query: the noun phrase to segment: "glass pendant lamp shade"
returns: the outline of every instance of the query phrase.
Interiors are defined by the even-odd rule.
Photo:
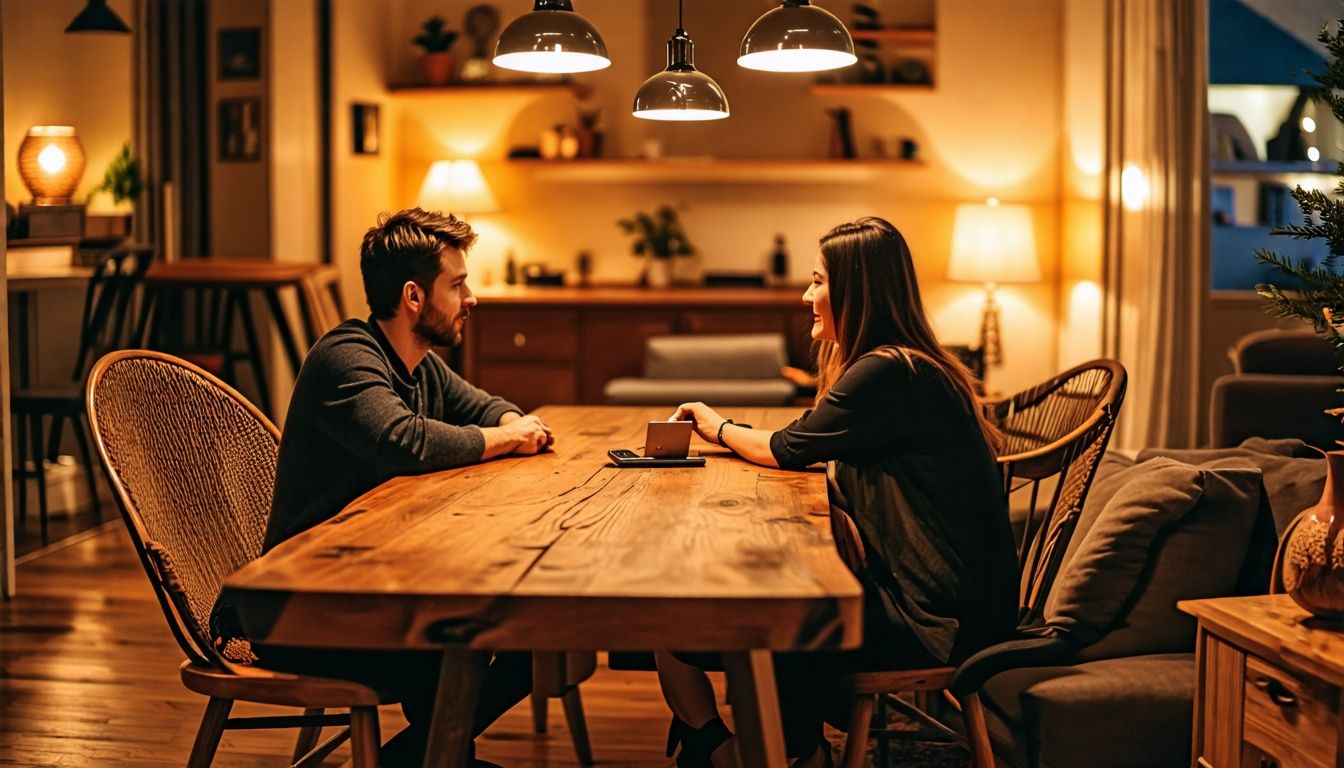
[[[21,179],[32,193],[36,205],[62,205],[70,203],[84,171],[85,154],[73,126],[33,126],[20,144],[17,163]]]
[[[738,61],[739,65],[750,69],[774,72],[812,72],[836,69],[851,65],[857,61],[851,36],[841,20],[826,10],[812,5],[806,0],[783,0],[782,4],[759,17],[748,30],[742,41]]]
[[[584,17],[574,12],[571,0],[535,0],[534,10],[519,17],[505,27],[498,41],[493,63],[501,68],[519,71],[553,74],[591,72],[610,66],[606,45],[596,28]]]
[[[650,77],[642,84],[635,96],[632,113],[636,118],[665,121],[702,121],[728,118],[730,113],[726,95],[720,86],[709,76],[694,69],[694,43],[680,25],[673,36],[667,43],[667,65],[665,70]]]

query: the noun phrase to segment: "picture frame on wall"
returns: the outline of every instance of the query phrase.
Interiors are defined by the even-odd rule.
[[[247,162],[260,161],[262,136],[261,127],[261,102],[259,97],[221,99],[218,104],[218,159],[222,162]]]
[[[245,28],[226,28],[219,30],[217,44],[217,75],[219,80],[253,80],[261,78],[261,30],[258,26]]]
[[[380,150],[381,135],[380,128],[380,109],[378,104],[355,102],[351,106],[352,151],[354,155],[378,155]]]

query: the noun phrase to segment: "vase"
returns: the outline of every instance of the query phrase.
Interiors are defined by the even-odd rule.
[[[448,83],[452,75],[454,63],[454,56],[452,52],[444,51],[425,54],[422,59],[422,64],[427,85],[441,86]]]
[[[645,270],[645,284],[651,289],[665,289],[671,285],[671,269],[670,258],[650,257]]]
[[[1301,513],[1290,523],[1281,543],[1278,558],[1278,576],[1285,591],[1303,608],[1318,617],[1331,620],[1344,620],[1344,535],[1344,485],[1344,451],[1326,452],[1327,472],[1322,496],[1317,504]]]

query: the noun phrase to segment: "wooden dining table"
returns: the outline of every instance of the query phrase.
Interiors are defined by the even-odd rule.
[[[489,653],[498,650],[554,651],[656,649],[723,652],[743,766],[756,767],[786,765],[771,652],[837,650],[858,647],[861,637],[861,587],[836,553],[830,531],[824,473],[794,472],[752,465],[720,447],[694,439],[691,450],[707,457],[705,467],[638,469],[611,466],[608,449],[642,447],[646,424],[669,416],[667,407],[546,406],[536,412],[556,433],[554,449],[538,455],[506,457],[450,470],[392,479],[356,499],[331,519],[285,542],[229,577],[224,586],[238,607],[248,638],[268,644],[347,649],[438,649],[444,654],[426,767],[466,766],[473,709]],[[723,415],[769,429],[783,426],[798,415],[797,409],[725,409]]]

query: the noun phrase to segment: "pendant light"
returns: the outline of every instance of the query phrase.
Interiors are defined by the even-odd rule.
[[[107,6],[106,0],[88,0],[86,6],[72,21],[65,29],[65,33],[129,33],[131,30],[113,10]]]
[[[667,43],[667,65],[665,70],[650,77],[641,86],[634,97],[633,114],[637,118],[666,121],[702,121],[729,118],[729,107],[723,90],[711,77],[694,69],[694,44],[682,26],[682,0],[678,0],[678,27]]]
[[[810,5],[809,0],[783,0],[782,4],[759,17],[748,30],[741,43],[738,65],[746,68],[774,72],[810,72],[836,69],[848,66],[857,61],[850,33],[838,18],[825,9]]]
[[[589,72],[606,68],[611,64],[605,43],[595,27],[584,17],[574,12],[571,0],[535,0],[534,9],[511,22],[500,35],[493,60],[495,66],[516,71],[552,74]]]

